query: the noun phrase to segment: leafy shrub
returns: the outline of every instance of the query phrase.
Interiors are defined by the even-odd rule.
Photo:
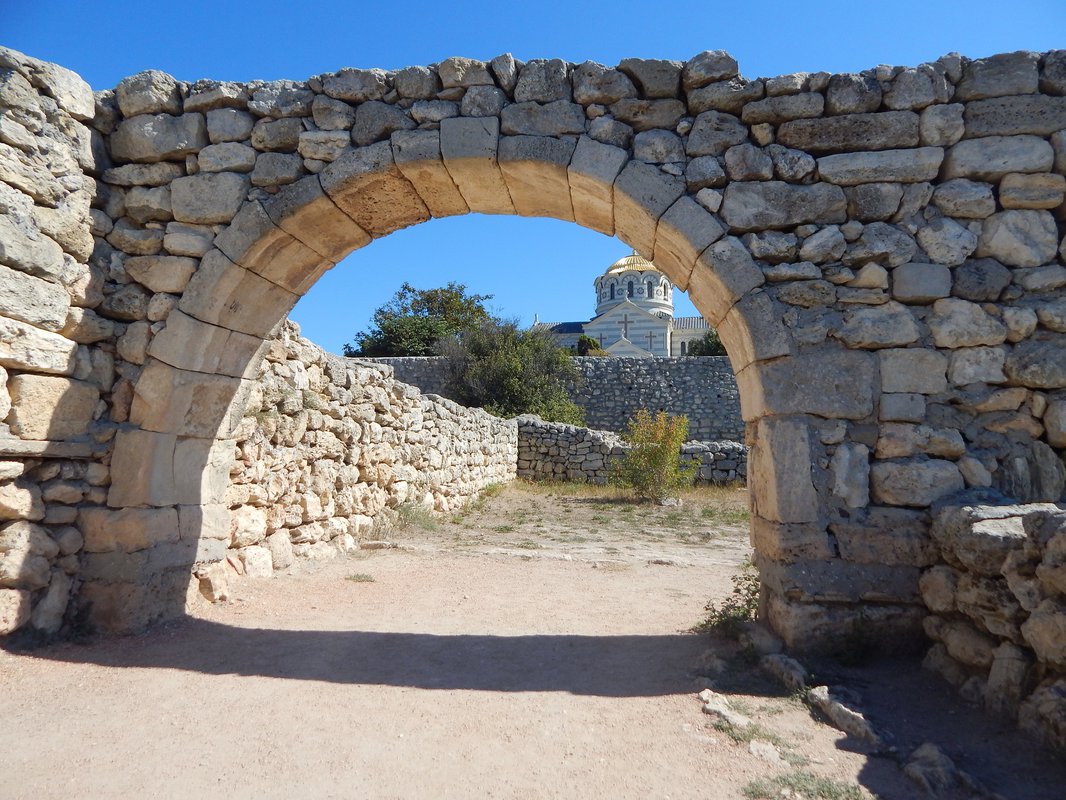
[[[607,351],[603,349],[599,341],[587,335],[582,334],[577,341],[577,352],[579,356],[604,356],[608,355]]]
[[[628,428],[623,437],[631,447],[616,468],[614,478],[616,482],[631,489],[639,500],[661,502],[673,492],[692,483],[699,466],[698,460],[682,464],[679,449],[686,439],[688,428],[687,416],[675,416],[662,411],[652,415],[647,409],[640,409],[629,422]]]
[[[722,356],[727,355],[725,348],[721,341],[718,332],[712,328],[699,340],[692,342],[687,349],[687,356]]]
[[[740,572],[732,577],[733,588],[731,593],[720,605],[710,601],[705,608],[709,615],[695,628],[699,631],[719,633],[730,638],[735,638],[739,635],[742,623],[757,620],[760,592],[760,582],[758,573],[749,559],[743,564]]]

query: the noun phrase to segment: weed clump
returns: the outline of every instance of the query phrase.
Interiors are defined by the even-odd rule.
[[[674,416],[661,411],[653,415],[647,409],[640,409],[629,422],[628,428],[623,437],[631,447],[615,468],[613,479],[616,483],[632,490],[638,499],[648,502],[661,502],[678,490],[691,485],[699,466],[697,461],[682,464],[680,460],[680,448],[687,436],[688,422],[684,415]]]
[[[733,639],[738,638],[743,623],[757,619],[760,593],[760,582],[758,572],[749,560],[742,565],[740,572],[732,577],[733,588],[731,594],[721,603],[708,602],[704,609],[709,613],[702,622],[695,626],[695,630],[699,632],[717,633]]]

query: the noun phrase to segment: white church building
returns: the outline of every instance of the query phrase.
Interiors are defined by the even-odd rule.
[[[673,285],[652,263],[635,253],[612,264],[604,273],[595,279],[597,297],[596,316],[588,322],[534,323],[534,327],[546,328],[560,345],[576,351],[578,339],[583,334],[597,341],[612,357],[684,356],[692,342],[703,338],[710,328],[702,317],[673,317]]]

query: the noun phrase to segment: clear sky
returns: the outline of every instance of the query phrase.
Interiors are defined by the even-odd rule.
[[[346,1],[241,3],[212,0],[113,2],[105,0],[0,0],[0,44],[76,70],[96,89],[112,88],[122,77],[153,67],[185,80],[303,79],[347,66],[392,68],[429,64],[454,55],[486,59],[507,51],[519,58],[556,57],[578,62],[590,59],[611,65],[628,56],[685,60],[706,49],[726,49],[738,59],[742,73],[752,78],[804,71],[852,72],[880,64],[915,65],[952,51],[975,57],[1020,49],[1041,50],[1066,48],[1066,0],[964,0],[951,3],[937,0],[765,2],[590,0],[507,2],[373,2]],[[291,314],[311,339],[336,352],[406,280],[424,289],[457,280],[478,293],[495,295],[490,304],[503,316],[554,321],[589,319],[593,310],[592,279],[629,250],[618,240],[555,220],[470,215],[431,222],[386,237],[353,254],[318,282]],[[696,314],[686,298],[676,295],[678,315]]]

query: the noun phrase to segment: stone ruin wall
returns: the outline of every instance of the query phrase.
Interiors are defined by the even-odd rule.
[[[935,551],[928,560],[936,564],[923,572],[920,582],[922,598],[930,613],[924,620],[924,630],[933,644],[926,655],[925,666],[941,675],[968,700],[1012,721],[1052,746],[1066,752],[1066,509],[1052,504],[986,505],[990,497],[980,491],[947,503],[935,513],[932,531]]]
[[[694,441],[744,441],[744,427],[736,381],[727,357],[640,358],[574,357],[573,361],[581,376],[580,384],[570,387],[570,396],[585,412],[585,424],[594,430],[623,432],[634,413],[642,408],[688,416],[689,435]],[[427,392],[448,396],[447,378],[443,360],[433,357],[393,357],[373,359],[393,367],[398,379],[416,386]]]
[[[573,481],[605,484],[611,479],[613,465],[622,458],[628,446],[620,436],[612,432],[542,420],[534,416],[519,416],[518,421],[518,477],[536,481]],[[695,478],[698,483],[726,484],[746,481],[748,455],[746,447],[737,441],[690,441],[683,444],[680,451],[682,463],[699,462]]]
[[[752,532],[767,621],[796,649],[819,645],[861,619],[881,633],[912,636],[926,614],[919,579],[944,556],[932,544],[930,507],[966,488],[987,488],[1005,502],[1060,501],[1066,479],[1066,243],[1066,52],[1005,54],[976,60],[953,55],[913,68],[879,67],[855,75],[806,74],[747,80],[727,54],[708,50],[685,63],[628,59],[615,68],[550,60],[454,60],[392,72],[347,69],[303,81],[186,84],[150,71],[97,94],[69,70],[0,49],[0,358],[5,434],[0,440],[0,617],[4,625],[56,626],[68,592],[103,630],[134,630],[179,611],[192,568],[222,559],[230,534],[227,475],[246,398],[272,330],[323,270],[352,250],[403,226],[467,211],[555,216],[616,236],[655,262],[721,333],[737,377],[751,450]]]
[[[295,557],[330,558],[352,551],[374,530],[388,529],[401,505],[412,504],[436,512],[456,511],[487,486],[514,480],[518,446],[516,422],[499,419],[479,409],[468,409],[395,380],[388,366],[333,356],[300,336],[298,326],[289,322],[270,343],[236,435],[226,503],[230,510],[227,562],[236,570],[261,577],[292,565]],[[202,569],[204,592],[216,597],[218,570]]]

